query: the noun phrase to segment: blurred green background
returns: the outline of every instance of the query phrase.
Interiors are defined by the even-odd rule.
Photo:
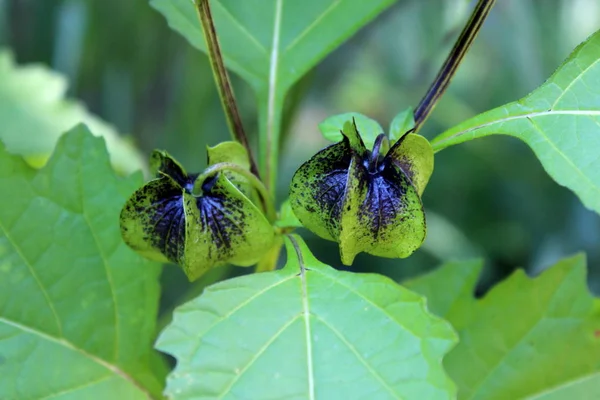
[[[190,46],[182,37],[170,30],[162,16],[149,6],[148,0],[0,0],[0,36],[3,46],[12,50],[18,63],[41,63],[65,75],[70,83],[69,96],[83,101],[90,110],[134,138],[146,155],[154,148],[165,148],[193,172],[205,166],[205,147],[229,138],[206,56]],[[380,272],[398,280],[430,270],[447,258],[485,257],[487,269],[480,283],[481,292],[519,266],[536,274],[560,258],[583,250],[588,255],[591,289],[600,293],[600,217],[582,206],[576,196],[550,179],[527,146],[514,138],[493,137],[441,151],[436,157],[436,169],[424,196],[430,232],[425,246],[407,260],[387,260],[360,255],[351,270]],[[297,167],[326,144],[316,128],[320,121],[333,113],[356,111],[373,117],[386,127],[397,112],[417,104],[467,19],[474,2],[459,0],[401,0],[334,52],[298,84],[288,97],[278,195],[278,202],[286,198],[288,183]],[[421,133],[430,138],[464,119],[523,96],[541,84],[579,43],[600,27],[600,0],[499,0],[450,87]],[[178,268],[168,266],[163,273],[163,309],[166,320],[170,308],[214,280],[251,271],[249,269],[221,267],[191,286]],[[253,92],[240,80],[234,77],[234,84],[247,130],[256,136],[257,123]],[[337,245],[301,231],[318,258],[339,268]]]

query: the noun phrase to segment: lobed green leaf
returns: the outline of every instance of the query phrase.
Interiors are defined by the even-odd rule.
[[[232,399],[246,398],[331,399],[367,398],[372,399],[447,399],[455,397],[455,388],[441,367],[442,356],[455,344],[455,334],[446,322],[431,315],[426,311],[423,298],[407,290],[385,277],[372,274],[355,274],[337,271],[317,261],[299,237],[293,236],[287,240],[287,265],[281,270],[250,275],[221,282],[206,289],[203,295],[179,307],[175,312],[173,321],[159,337],[157,348],[177,357],[177,367],[168,377],[166,395],[173,399],[211,398]]]
[[[153,369],[164,369],[151,344],[154,334],[159,294],[158,280],[160,266],[142,259],[127,247],[120,238],[118,225],[119,211],[126,198],[142,182],[139,174],[127,179],[118,179],[110,166],[103,139],[93,137],[85,127],[80,125],[60,138],[55,151],[45,167],[37,171],[26,164],[21,157],[11,155],[0,144],[0,238],[0,399],[37,399],[42,398],[65,399],[147,399],[161,397],[162,375]]]
[[[535,278],[528,277],[522,270],[518,270],[479,300],[473,297],[478,274],[481,269],[481,262],[449,263],[430,274],[407,283],[407,287],[427,296],[430,309],[450,321],[459,333],[460,342],[444,360],[444,366],[458,387],[458,399],[591,399],[600,397],[598,382],[600,374],[600,316],[598,312],[598,300],[593,298],[586,286],[584,256],[578,255],[561,261]]]

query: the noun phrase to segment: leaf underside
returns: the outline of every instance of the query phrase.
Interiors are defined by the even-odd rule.
[[[359,399],[392,399],[453,398],[454,388],[441,368],[441,359],[454,342],[454,334],[447,323],[428,314],[424,306],[424,299],[404,289],[385,277],[372,274],[354,274],[337,271],[317,261],[298,236],[287,240],[288,261],[283,270],[250,275],[221,282],[208,288],[203,295],[177,309],[173,321],[159,337],[157,348],[177,357],[177,366],[168,378],[166,393],[172,399],[212,398]]]
[[[523,99],[497,108],[479,115],[456,126],[443,133],[432,141],[434,149],[438,151],[452,145],[495,134],[505,134],[519,138],[530,146],[550,176],[558,183],[572,190],[581,200],[586,207],[600,213],[600,30],[576,49],[547,82]]]

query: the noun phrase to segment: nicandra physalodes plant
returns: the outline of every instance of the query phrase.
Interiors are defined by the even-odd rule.
[[[187,174],[181,165],[165,152],[156,151],[152,154],[151,165],[156,177],[134,193],[126,203],[121,213],[121,232],[126,243],[144,256],[159,261],[169,261],[180,265],[190,280],[194,280],[214,266],[228,263],[240,266],[254,265],[272,246],[274,239],[274,229],[263,213],[252,200],[257,197],[252,187],[244,177],[234,171],[224,169],[213,174]],[[249,163],[246,151],[238,142],[224,142],[208,150],[208,166],[234,165],[247,171]]]
[[[363,252],[382,257],[397,258],[406,258],[421,246],[426,234],[426,223],[421,197],[433,169],[433,151],[427,139],[415,134],[406,134],[398,139],[384,155],[387,136],[381,134],[375,139],[372,151],[366,148],[353,119],[345,123],[341,132],[344,137],[341,141],[322,150],[301,166],[292,179],[290,199],[293,211],[304,226],[319,236],[339,243],[342,262],[347,265],[351,264],[358,253]]]

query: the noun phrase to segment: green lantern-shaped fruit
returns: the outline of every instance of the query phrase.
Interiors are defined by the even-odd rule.
[[[212,267],[228,263],[240,266],[254,265],[272,247],[274,240],[274,230],[270,223],[252,200],[257,195],[245,176],[236,171],[249,169],[248,157],[244,148],[237,142],[225,142],[208,149],[208,170],[223,163],[236,166],[236,170],[224,169],[214,173],[187,174],[181,165],[165,152],[156,151],[152,154],[151,165],[156,177],[134,193],[126,203],[121,213],[121,231],[126,244],[146,257],[159,261],[169,261],[180,265],[190,280],[196,279]]]
[[[375,138],[372,151],[367,149],[357,129],[356,122],[352,119],[343,125],[341,141],[322,150],[301,166],[293,177],[290,198],[293,211],[304,226],[319,236],[339,243],[341,259],[344,264],[350,265],[357,254],[364,252],[378,256],[392,258],[406,258],[420,247],[426,235],[425,215],[420,197],[433,170],[433,152],[428,140],[414,133],[401,136],[384,155],[387,137],[381,133]]]

